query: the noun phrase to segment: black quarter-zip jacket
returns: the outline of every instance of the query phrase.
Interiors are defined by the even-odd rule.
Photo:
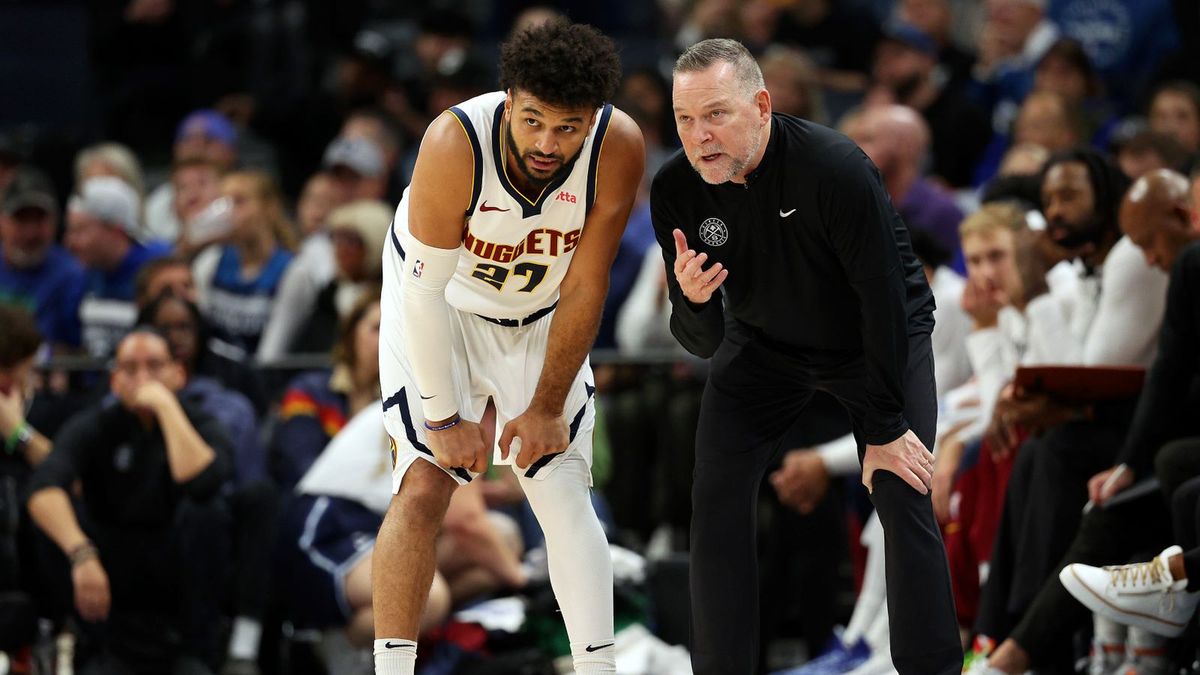
[[[655,177],[651,193],[652,221],[665,260],[672,309],[671,332],[691,353],[707,358],[715,352],[729,330],[784,352],[801,355],[817,374],[826,363],[832,368],[861,354],[864,366],[864,393],[871,412],[862,422],[865,442],[882,445],[905,433],[903,383],[911,336],[932,332],[934,302],[921,264],[914,254],[906,226],[892,204],[876,168],[855,143],[836,131],[789,115],[775,114],[763,159],[742,184],[711,185],[703,181],[680,150],[666,162]],[[691,303],[683,297],[672,270],[676,256],[672,229],[683,231],[691,248],[709,255],[704,267],[720,262],[730,271],[720,290],[704,306]]]

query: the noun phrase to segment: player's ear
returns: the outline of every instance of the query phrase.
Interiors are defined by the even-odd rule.
[[[506,89],[506,97],[504,105],[504,110],[506,115],[510,114],[513,105],[514,93],[513,88]]]

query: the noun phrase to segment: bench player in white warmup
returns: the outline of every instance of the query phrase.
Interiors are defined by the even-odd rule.
[[[511,464],[546,535],[551,582],[563,614],[577,673],[614,673],[611,563],[605,538],[590,501],[594,385],[587,360],[607,290],[609,271],[643,174],[644,146],[639,129],[627,115],[605,103],[615,92],[622,71],[612,42],[591,27],[554,21],[516,35],[501,47],[501,91],[476,97],[451,108],[432,123],[423,139],[411,184],[402,198],[384,255],[380,365],[386,427],[394,447],[393,497],[373,552],[374,664],[378,675],[413,673],[418,623],[435,568],[434,542],[453,490],[485,470],[495,445],[494,462]]]

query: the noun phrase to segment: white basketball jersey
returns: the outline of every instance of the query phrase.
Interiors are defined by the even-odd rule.
[[[462,126],[473,150],[473,192],[465,223],[464,249],[445,294],[448,304],[463,311],[499,319],[520,319],[557,302],[559,288],[580,239],[585,218],[595,195],[596,170],[601,146],[613,110],[610,104],[600,109],[577,158],[567,172],[546,186],[540,194],[524,195],[509,181],[503,120],[504,91],[481,95],[449,109]],[[407,188],[397,210],[394,228],[401,248],[411,235],[408,226],[409,197]]]

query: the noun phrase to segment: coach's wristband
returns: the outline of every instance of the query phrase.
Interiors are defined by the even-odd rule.
[[[456,415],[451,421],[439,426],[431,426],[428,421],[424,421],[424,425],[427,430],[432,432],[443,431],[451,428],[457,425],[461,422],[461,418]]]

